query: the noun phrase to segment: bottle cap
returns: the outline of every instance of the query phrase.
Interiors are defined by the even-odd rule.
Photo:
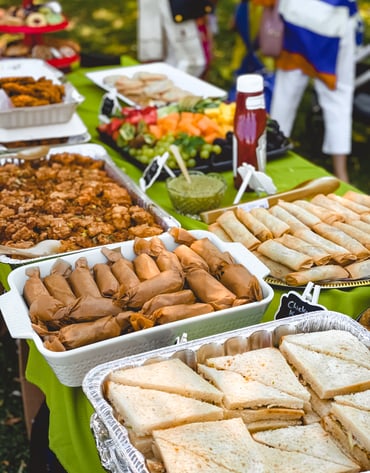
[[[256,74],[245,74],[241,75],[237,78],[236,87],[237,91],[244,93],[249,93],[262,92],[264,88],[264,81],[262,75]]]

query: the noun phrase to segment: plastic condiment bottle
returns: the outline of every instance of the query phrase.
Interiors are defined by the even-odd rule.
[[[239,188],[242,182],[242,178],[238,173],[238,168],[244,163],[250,164],[258,171],[265,172],[266,162],[266,124],[267,118],[266,114],[263,77],[257,74],[246,74],[238,77],[236,85],[237,92],[236,99],[236,107],[234,119],[233,150],[233,166],[234,184],[236,188]]]

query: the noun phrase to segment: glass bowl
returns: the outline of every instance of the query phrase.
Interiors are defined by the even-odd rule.
[[[206,174],[199,171],[188,171],[192,182],[188,183],[182,174],[176,177],[171,177],[166,180],[168,194],[174,208],[178,213],[195,218],[199,218],[199,213],[220,207],[221,202],[224,196],[227,186],[226,182],[222,176],[216,173],[210,173]]]

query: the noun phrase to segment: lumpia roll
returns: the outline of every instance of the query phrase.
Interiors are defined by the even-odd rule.
[[[315,225],[321,222],[321,219],[302,207],[300,207],[293,202],[287,202],[281,199],[277,202],[279,206],[287,211],[295,217],[305,225],[311,228]]]
[[[111,268],[108,264],[104,263],[98,263],[93,266],[94,279],[97,285],[102,296],[107,296],[105,297],[113,296],[117,291],[119,287],[119,282],[113,274]]]
[[[260,242],[250,230],[238,219],[233,211],[230,210],[223,213],[218,217],[217,221],[223,229],[229,236],[234,242],[239,242],[251,250],[256,248]]]
[[[25,273],[28,277],[28,278],[25,282],[23,289],[23,296],[28,306],[29,307],[39,296],[44,295],[50,295],[47,289],[41,279],[40,274],[40,269],[37,267],[33,267],[29,268],[26,268]]]
[[[175,270],[181,273],[182,271],[182,267],[180,262],[177,256],[172,251],[164,250],[157,256],[156,261],[158,268],[159,266],[160,271],[173,270]]]
[[[211,304],[214,310],[220,310],[230,308],[237,297],[212,275],[205,270],[200,268],[196,268],[186,273],[186,280],[189,287],[200,301],[206,303]]]
[[[190,248],[194,251],[205,260],[208,265],[210,273],[214,274],[226,263],[234,263],[234,260],[230,253],[219,250],[216,245],[212,243],[210,239],[206,238],[202,238],[193,242]]]
[[[121,250],[120,248],[109,249],[105,247],[104,246],[101,250],[102,254],[106,257],[109,263],[115,263],[118,261],[122,260],[121,263],[125,263],[132,269],[133,269],[133,265],[132,261],[122,255]]]
[[[328,198],[333,200],[337,202],[347,208],[359,214],[366,213],[370,213],[370,206],[364,205],[347,198],[331,193],[327,195]]]
[[[291,249],[280,243],[275,240],[268,240],[260,244],[258,248],[258,252],[266,256],[271,259],[287,266],[293,270],[297,271],[310,268],[313,264],[312,258],[301,252]]]
[[[267,227],[250,212],[238,206],[235,211],[237,218],[255,235],[258,240],[263,241],[273,238],[273,235],[269,228]]]
[[[270,213],[277,218],[282,222],[286,223],[289,227],[291,232],[293,232],[302,228],[305,229],[310,228],[301,221],[293,215],[290,212],[279,205],[274,205],[274,206],[270,208]],[[289,232],[283,232],[285,233],[283,234],[287,233]]]
[[[143,253],[147,254],[154,257],[158,256],[162,250],[166,249],[166,248],[162,240],[158,237],[155,236],[149,239],[141,238],[137,237],[134,241],[133,249],[136,255],[139,255]]]
[[[184,244],[188,246],[190,246],[196,239],[191,233],[183,228],[176,227],[172,227],[169,231],[169,232],[174,239],[176,243],[180,244]]]
[[[358,222],[356,220],[355,226],[344,222],[336,222],[332,225],[343,231],[356,240],[362,244],[368,249],[370,249],[370,224],[368,230],[369,231],[365,231],[357,224]]]
[[[315,282],[335,280],[345,279],[348,278],[349,274],[346,270],[339,265],[326,265],[324,266],[316,266],[307,270],[300,271],[291,273],[286,276],[286,281],[288,285],[293,286],[300,286],[305,285],[309,282]]]
[[[226,265],[219,271],[218,278],[223,285],[239,298],[242,298],[246,303],[258,301],[262,300],[263,296],[262,290],[257,278],[244,266],[241,264],[235,263]]]
[[[278,218],[270,213],[266,208],[261,207],[257,207],[250,210],[251,214],[264,224],[265,226],[269,228],[275,238],[279,237],[285,233],[289,233],[290,229],[289,225],[282,221]]]
[[[214,312],[214,309],[211,304],[203,303],[196,303],[192,304],[181,304],[163,307],[155,311],[153,314],[156,320],[156,323],[160,325],[201,315],[209,313]]]
[[[257,252],[254,252],[255,256],[264,264],[266,265],[270,272],[270,275],[275,278],[284,281],[287,274],[291,273],[291,269],[286,266],[267,257]]]
[[[361,193],[349,190],[342,196],[345,198],[349,199],[362,205],[366,206],[370,208],[370,196],[365,194],[361,194]]]
[[[154,259],[150,255],[145,253],[141,253],[133,259],[134,269],[136,274],[141,281],[145,280],[150,279],[159,274],[160,270],[157,265]]]
[[[337,212],[320,206],[316,205],[311,202],[304,200],[294,200],[295,205],[306,210],[314,215],[324,222],[331,224],[336,221],[344,221],[344,217]]]
[[[32,322],[37,324],[40,322],[44,323],[50,329],[58,329],[63,323],[63,319],[66,314],[66,309],[63,303],[49,294],[43,294],[33,301],[29,309],[29,315]]]
[[[138,285],[127,290],[122,285],[120,288],[116,296],[117,302],[122,307],[141,309],[142,305],[156,295],[180,291],[183,289],[184,281],[182,274],[177,271],[171,270],[161,272],[152,279],[140,282]]]
[[[202,268],[208,271],[209,269],[207,262],[191,248],[183,244],[181,244],[172,251],[178,258],[180,262],[182,267],[186,270],[197,267]]]
[[[339,213],[343,216],[344,220],[350,222],[354,220],[360,219],[360,215],[339,203],[334,200],[330,199],[327,195],[321,194],[316,194],[311,200],[312,203],[319,205],[327,209],[335,211]]]
[[[98,287],[95,281],[88,265],[87,259],[85,257],[81,257],[76,260],[75,264],[75,268],[72,272],[69,278],[69,282],[75,295],[78,297],[86,296],[89,295],[95,297],[100,297],[101,295]]]
[[[361,214],[361,219],[362,221],[368,223],[366,224],[370,224],[370,214]]]
[[[115,277],[118,281],[121,286],[126,290],[130,288],[135,286],[141,282],[138,277],[134,271],[133,268],[126,264],[126,263],[122,258],[114,263],[111,267],[112,272]]]
[[[67,280],[72,271],[71,266],[68,262],[58,259],[54,264],[51,269],[50,274],[44,277],[43,281],[48,290],[49,293],[64,304],[67,305],[73,302],[77,298],[72,290],[72,289]]]
[[[155,296],[143,304],[141,311],[145,314],[152,314],[156,310],[162,307],[167,306],[181,304],[193,304],[197,301],[194,294],[190,289],[185,289],[180,291],[171,293],[164,294],[160,294]]]
[[[110,298],[104,297],[83,296],[83,297],[76,299],[76,301],[65,308],[65,319],[68,323],[92,321],[107,315],[116,315],[122,311],[120,307],[116,304],[114,300]]]
[[[213,223],[208,225],[208,231],[212,232],[213,233],[221,240],[227,242],[232,242],[232,240],[229,236],[223,229],[221,225],[217,222],[215,222]]]
[[[345,266],[346,271],[348,271],[349,275],[350,278],[354,279],[358,279],[369,278],[370,276],[370,259],[367,259],[367,260],[350,264],[350,265]]]
[[[309,256],[313,259],[315,265],[321,265],[328,264],[331,259],[331,254],[319,247],[309,243],[293,235],[287,234],[283,234],[285,235],[275,240],[281,243],[287,247],[301,252]]]

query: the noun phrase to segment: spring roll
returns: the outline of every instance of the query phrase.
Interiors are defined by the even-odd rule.
[[[215,222],[213,223],[208,225],[208,231],[212,232],[213,233],[221,240],[227,242],[231,242],[232,240],[229,236],[223,229],[221,225],[217,222]]]
[[[133,249],[136,255],[139,255],[144,253],[150,256],[155,257],[159,255],[162,250],[166,249],[166,248],[162,240],[158,237],[155,236],[149,239],[136,237],[134,241]]]
[[[339,264],[343,265],[348,264],[356,260],[356,256],[352,254],[345,248],[323,237],[316,233],[311,230],[301,230],[297,232],[296,231],[295,236],[302,239],[307,242],[318,246],[322,248],[326,251],[331,254],[332,259]]]
[[[312,228],[315,224],[321,223],[321,219],[305,209],[298,206],[293,202],[287,202],[281,199],[278,201],[278,205],[287,211],[308,227]]]
[[[263,263],[265,264],[270,271],[270,275],[274,278],[284,281],[287,274],[291,273],[291,269],[286,266],[271,259],[257,252],[254,252],[255,256]]]
[[[345,248],[352,254],[356,256],[356,258],[360,260],[368,258],[370,254],[369,250],[365,247],[359,242],[338,228],[325,223],[321,223],[314,226],[314,231],[323,237]]]
[[[118,302],[121,307],[134,308],[138,309],[142,307],[145,302],[146,302],[156,295],[180,291],[183,289],[184,281],[183,275],[177,271],[171,270],[161,272],[152,279],[140,282],[139,284],[127,290],[121,286],[116,296]]]
[[[219,271],[218,276],[219,281],[234,294],[239,298],[243,299],[244,303],[248,303],[262,300],[263,296],[262,290],[257,278],[253,275],[250,272],[246,267],[241,264],[233,263],[235,264],[227,264]]]
[[[146,253],[142,253],[135,257],[133,261],[135,271],[140,281],[143,281],[152,278],[160,273],[160,270],[157,265],[153,257]]]
[[[339,213],[320,206],[316,205],[311,202],[304,200],[294,200],[295,205],[309,212],[317,217],[322,221],[326,223],[331,224],[336,221],[344,221],[344,217]]]
[[[237,217],[247,228],[249,230],[255,235],[258,240],[263,241],[273,238],[273,235],[269,228],[267,227],[251,213],[240,207],[237,207],[235,211]]]
[[[212,275],[203,269],[197,268],[186,273],[186,280],[188,285],[199,301],[211,304],[214,310],[220,310],[230,308],[237,297]]]
[[[26,268],[25,273],[28,277],[28,278],[25,282],[23,289],[23,296],[28,306],[29,307],[39,296],[44,295],[50,295],[42,280],[40,276],[40,269],[37,267],[32,267],[30,268]]]
[[[155,311],[153,314],[156,320],[156,324],[160,325],[197,316],[214,312],[214,309],[211,304],[203,303],[198,303],[191,304],[181,304],[163,307]]]
[[[49,329],[53,330],[60,328],[63,324],[62,320],[64,319],[66,313],[66,309],[63,303],[49,294],[43,294],[34,300],[30,306],[29,311],[29,315],[32,323],[38,324],[41,322],[46,325]]]
[[[162,271],[171,270],[175,270],[181,273],[182,271],[182,267],[180,262],[178,258],[172,251],[164,250],[158,255],[158,256],[156,260],[157,265],[161,272]]]
[[[362,205],[366,206],[370,208],[370,196],[365,194],[361,194],[361,193],[350,190],[349,190],[342,196],[345,198],[349,199]]]
[[[370,224],[369,227],[368,232],[361,229],[357,223],[359,221],[356,221],[355,226],[344,222],[335,222],[333,225],[361,243],[362,244],[368,249],[370,249]]]
[[[233,211],[229,210],[220,215],[217,220],[217,223],[219,223],[225,232],[228,234],[232,241],[241,243],[249,249],[252,250],[259,246],[260,240],[257,239],[252,232],[250,232],[244,224],[238,219]]]
[[[171,293],[164,294],[160,294],[155,296],[143,304],[141,311],[145,314],[152,314],[156,310],[162,307],[167,306],[181,304],[192,304],[196,302],[195,294],[189,289],[185,289],[180,291]]]
[[[298,271],[312,267],[313,263],[312,258],[303,253],[289,248],[275,240],[268,240],[260,244],[257,252],[262,254],[273,260],[285,265],[293,270]]]
[[[76,301],[65,308],[64,320],[69,323],[92,321],[107,315],[116,315],[121,312],[121,308],[115,303],[113,299],[105,297],[94,297],[89,295],[76,299]]]
[[[51,268],[50,274],[44,277],[43,281],[49,292],[52,296],[59,300],[65,305],[72,303],[76,298],[75,294],[73,293],[72,289],[67,280],[72,271],[70,263],[58,258]]]
[[[118,281],[122,288],[123,289],[127,290],[137,285],[141,282],[132,267],[126,264],[126,262],[122,259],[117,260],[111,267],[112,272],[115,277]]]
[[[113,296],[118,290],[119,286],[119,282],[113,274],[111,268],[108,264],[104,263],[98,263],[93,266],[93,272],[96,283],[102,296],[109,297]]]
[[[71,273],[68,280],[73,291],[76,296],[80,297],[89,295],[95,297],[100,297],[101,295],[98,287],[95,281],[88,265],[87,259],[85,257],[81,257],[76,260],[75,265],[75,269]]]
[[[327,264],[331,261],[331,256],[328,252],[317,246],[311,244],[295,236],[288,234],[283,234],[285,235],[275,240],[281,243],[287,247],[297,251],[299,251],[309,256],[313,259],[314,264],[318,266]]]
[[[191,248],[183,244],[177,247],[172,251],[176,255],[185,271],[192,268],[202,268],[208,271],[209,269],[207,262]]]
[[[176,227],[172,227],[169,231],[169,232],[174,239],[175,242],[179,244],[184,244],[188,246],[190,246],[196,239],[190,232],[182,228]]]
[[[337,202],[347,208],[359,214],[368,213],[370,213],[370,207],[368,206],[363,205],[350,199],[331,193],[327,195],[328,198],[333,200]]]
[[[351,221],[360,219],[360,215],[346,207],[335,201],[331,199],[326,195],[322,194],[318,194],[311,199],[312,203],[319,205],[330,210],[334,210],[342,215],[345,221],[351,222]]]
[[[205,260],[209,267],[209,271],[213,274],[217,273],[218,269],[225,264],[230,264],[235,262],[231,254],[230,253],[221,251],[209,238],[200,238],[202,239],[195,240],[190,247],[191,249]]]
[[[102,254],[107,258],[108,262],[113,264],[120,260],[122,260],[120,264],[125,263],[132,269],[133,269],[133,265],[132,261],[126,258],[122,255],[121,250],[120,248],[110,249],[103,247],[101,250]]]
[[[368,214],[361,214],[361,221],[362,221],[370,225],[370,215]]]
[[[290,228],[289,225],[279,219],[272,214],[265,208],[261,207],[257,207],[250,210],[253,216],[263,223],[267,227],[269,228],[272,233],[274,238],[280,237],[282,234],[290,232]]]
[[[274,205],[274,206],[270,208],[270,213],[277,218],[282,222],[286,223],[289,226],[291,233],[300,229],[304,229],[309,228],[293,215],[285,209],[278,205]]]
[[[370,278],[370,259],[367,260],[353,263],[344,267],[348,271],[350,278],[355,279],[359,279]]]
[[[305,285],[309,282],[315,282],[337,280],[344,279],[348,278],[349,274],[344,268],[339,265],[324,265],[326,266],[315,267],[305,270],[297,272],[292,272],[286,276],[286,282],[291,286],[301,286]]]

